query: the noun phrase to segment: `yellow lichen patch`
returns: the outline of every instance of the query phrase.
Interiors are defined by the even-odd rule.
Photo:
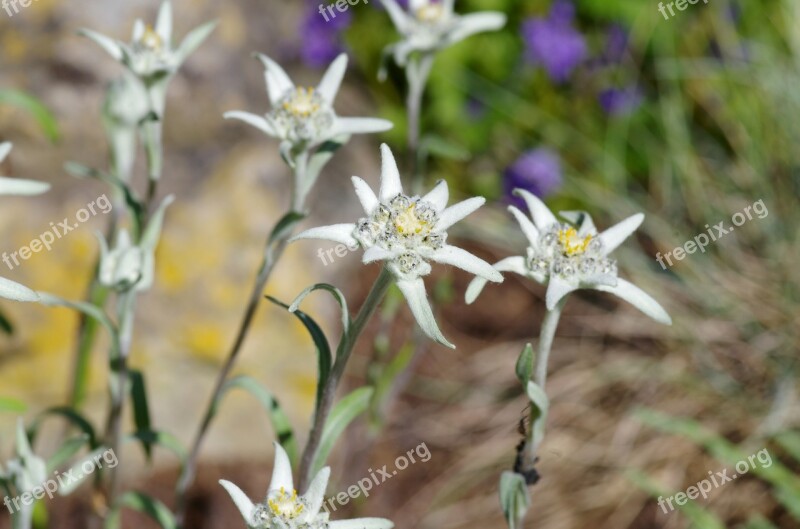
[[[558,230],[558,239],[564,255],[569,256],[581,255],[585,252],[592,239],[592,235],[588,235],[582,238],[578,236],[577,231],[573,228],[566,229]]]

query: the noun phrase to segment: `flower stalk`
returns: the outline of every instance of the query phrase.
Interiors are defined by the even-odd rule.
[[[307,444],[302,455],[300,469],[300,489],[304,490],[310,482],[313,472],[313,463],[316,457],[325,427],[333,405],[338,387],[350,357],[357,342],[366,325],[377,309],[394,280],[394,276],[385,265],[381,270],[360,310],[350,326],[344,333],[337,349],[336,358],[329,377],[323,389],[320,402]]]

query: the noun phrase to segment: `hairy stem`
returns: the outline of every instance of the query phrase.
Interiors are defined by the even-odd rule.
[[[336,358],[330,374],[323,388],[320,404],[315,415],[314,421],[309,438],[301,459],[299,490],[305,491],[310,483],[314,469],[313,466],[327,421],[332,409],[338,387],[356,343],[366,325],[380,304],[393,281],[393,275],[384,267],[377,278],[356,317],[351,324],[349,330],[345,332],[337,349]]]
[[[422,100],[427,82],[434,60],[434,55],[426,53],[419,57],[410,59],[406,71],[408,84],[407,105],[408,134],[407,143],[410,175],[412,175],[412,190],[416,195],[422,192],[424,185],[424,179],[420,167],[419,151],[420,143],[420,128]]]

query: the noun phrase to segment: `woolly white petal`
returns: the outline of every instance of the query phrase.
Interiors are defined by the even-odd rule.
[[[332,105],[338,92],[346,70],[348,62],[348,58],[346,53],[341,53],[331,64],[326,71],[317,88],[319,95],[330,104]]]
[[[257,57],[261,61],[265,68],[265,78],[269,100],[272,106],[276,106],[280,99],[295,87],[288,75],[279,64],[264,54],[258,54]]]
[[[358,519],[330,521],[328,525],[330,529],[391,529],[394,527],[394,523],[386,519],[376,518],[358,518]]]
[[[578,227],[578,236],[583,237],[596,234],[597,232],[595,225],[589,213],[582,211],[560,211],[559,215],[574,225]]]
[[[568,282],[557,275],[553,274],[550,278],[546,294],[546,306],[548,310],[553,310],[560,301],[568,294],[578,289],[578,285]]]
[[[644,219],[643,213],[638,213],[622,221],[599,234],[599,238],[603,244],[603,252],[607,255],[612,252],[640,226]]]
[[[362,263],[367,264],[378,261],[387,260],[391,259],[397,256],[397,253],[385,249],[377,246],[372,246],[365,251],[362,257]]]
[[[379,200],[369,185],[362,179],[354,175],[351,179],[355,189],[356,194],[361,204],[364,211],[367,215],[371,215],[374,210],[379,206]]]
[[[387,202],[399,194],[403,193],[399,170],[391,149],[386,144],[382,144],[381,147],[382,160],[381,179],[379,197],[382,202]]]
[[[122,49],[117,41],[91,30],[85,29],[81,29],[78,34],[88,37],[97,44],[116,60],[119,61],[123,58],[123,54]]]
[[[411,19],[401,6],[394,0],[381,0],[381,2],[385,8],[395,26],[400,33],[405,33],[411,24]]]
[[[12,178],[0,177],[0,195],[13,195],[26,196],[37,195],[45,192],[50,189],[50,184],[31,180]]]
[[[217,22],[213,21],[204,24],[190,31],[183,39],[175,53],[175,60],[177,64],[181,64],[204,42],[217,26]]]
[[[518,188],[514,190],[514,194],[521,197],[525,202],[528,207],[535,225],[540,231],[544,230],[553,224],[557,223],[557,219],[554,215],[541,200],[530,192]]]
[[[0,297],[16,301],[29,302],[39,301],[39,295],[31,289],[13,281],[0,277]]]
[[[457,24],[453,30],[447,35],[446,40],[447,45],[453,44],[465,39],[477,33],[501,29],[505,24],[507,19],[503,13],[495,12],[481,12],[460,16],[457,20]]]
[[[288,491],[294,490],[292,471],[291,464],[288,455],[279,443],[274,442],[275,452],[275,460],[273,472],[269,487],[269,491],[279,490],[283,488]]]
[[[481,197],[474,197],[455,204],[447,208],[440,214],[439,219],[435,227],[435,231],[442,231],[447,229],[480,208],[485,202],[485,198]]]
[[[668,325],[672,324],[671,318],[665,310],[656,300],[636,286],[625,280],[618,278],[616,286],[597,285],[594,288],[598,290],[611,293],[628,302],[650,317],[659,322]]]
[[[348,246],[354,246],[358,244],[352,234],[355,229],[355,224],[337,224],[333,225],[313,228],[302,232],[290,239],[290,243],[301,239],[312,239],[327,240],[344,244]]]
[[[460,248],[454,246],[446,245],[430,254],[430,259],[439,263],[451,265],[494,282],[502,283],[503,277],[499,272],[487,262]]]
[[[444,180],[439,180],[436,185],[432,190],[422,197],[422,200],[429,202],[433,205],[437,213],[443,212],[447,205],[449,198],[449,192],[447,182]]]
[[[525,258],[521,256],[511,256],[498,262],[493,265],[494,269],[500,272],[512,272],[520,275],[527,276],[529,272],[526,266]],[[485,278],[478,276],[471,282],[466,291],[465,296],[465,300],[467,304],[473,303],[480,294],[488,282]]]
[[[229,494],[242,515],[249,528],[252,524],[255,506],[251,500],[247,496],[237,485],[229,481],[223,480],[219,480],[219,482],[226,490]]]
[[[160,7],[156,23],[155,30],[156,32],[162,40],[163,44],[168,47],[171,47],[173,21],[171,1],[165,0]]]
[[[446,339],[441,332],[436,321],[429,303],[424,283],[421,278],[410,280],[398,280],[396,283],[409,304],[411,311],[420,327],[427,336],[441,344],[453,349],[456,347]]]
[[[224,118],[229,119],[237,119],[246,123],[260,130],[271,137],[278,137],[278,135],[272,124],[263,117],[252,113],[241,111],[231,111],[224,114]]]
[[[539,231],[527,215],[526,215],[515,206],[509,206],[508,209],[510,213],[514,216],[520,226],[521,229],[532,247],[536,248],[539,244]]]
[[[335,137],[343,135],[364,134],[383,132],[389,130],[393,127],[393,123],[384,119],[374,118],[359,118],[337,117],[334,122],[331,128],[325,135],[329,137]]]
[[[312,517],[317,515],[322,506],[330,475],[330,467],[325,467],[317,473],[304,496],[307,503],[307,507],[305,511],[307,515]]]

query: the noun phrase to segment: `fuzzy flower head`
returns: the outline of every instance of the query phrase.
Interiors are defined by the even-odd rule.
[[[403,190],[397,165],[390,149],[385,144],[381,146],[382,156],[382,168],[380,190],[377,196],[361,178],[353,177],[354,188],[365,213],[357,222],[310,229],[298,235],[294,239],[317,239],[328,240],[364,249],[363,264],[383,261],[396,280],[398,286],[406,298],[417,321],[428,336],[446,346],[453,347],[443,336],[433,317],[422,278],[431,272],[431,262],[454,266],[494,282],[501,282],[503,277],[486,262],[464,250],[447,244],[447,229],[484,205],[485,198],[474,197],[448,207],[449,192],[446,182],[442,181],[430,192],[422,197],[406,195]]]
[[[346,54],[340,54],[331,64],[317,87],[296,87],[282,67],[266,56],[259,53],[258,57],[265,67],[265,76],[268,95],[272,109],[263,116],[246,112],[236,111],[226,113],[225,117],[241,120],[257,128],[268,135],[282,141],[282,148],[311,148],[333,138],[366,133],[383,132],[393,127],[392,123],[386,120],[370,118],[345,118],[337,116],[333,108],[334,101],[338,92],[346,70],[348,61]]]
[[[575,68],[585,60],[588,52],[586,41],[581,33],[573,27],[575,7],[569,0],[556,0],[548,16],[544,18],[532,18],[523,23],[522,34],[527,50],[526,54],[529,62],[543,66],[549,76],[554,82],[563,83],[569,78]]]
[[[123,42],[113,39],[91,30],[84,29],[79,32],[92,40],[144,82],[148,85],[160,78],[172,76],[188,57],[208,36],[214,28],[215,23],[208,23],[195,29],[188,34],[178,47],[174,47],[172,41],[173,19],[171,3],[167,0],[161,5],[154,28],[140,20],[135,22],[130,43]]]
[[[529,243],[526,255],[507,258],[493,265],[498,271],[512,272],[528,277],[539,283],[547,285],[546,302],[547,310],[554,310],[566,295],[578,289],[589,288],[612,293],[627,301],[652,318],[661,323],[671,324],[671,319],[664,309],[650,296],[634,285],[618,277],[617,262],[610,255],[625,239],[637,229],[644,219],[644,214],[638,213],[599,234],[590,216],[583,212],[561,212],[567,222],[559,221],[540,199],[526,191],[517,189],[517,193],[525,201],[531,214],[530,218],[513,205],[508,208],[518,222]],[[468,304],[475,300],[487,282],[478,277],[468,288],[466,297]]]
[[[407,8],[401,7],[396,0],[381,0],[399,33],[403,36],[404,40],[390,47],[398,64],[405,65],[410,54],[414,52],[432,53],[456,43],[477,33],[501,29],[507,20],[504,14],[497,12],[484,12],[465,15],[459,15],[454,12],[454,0],[409,0]]]
[[[321,512],[324,497],[330,475],[330,470],[327,466],[317,474],[305,495],[300,496],[294,488],[291,465],[287,454],[279,444],[275,443],[276,458],[271,481],[265,500],[261,503],[255,504],[233,483],[223,480],[219,482],[227,491],[240,511],[249,529],[390,529],[395,526],[391,521],[378,518],[366,518],[349,520],[331,521],[327,512]]]

